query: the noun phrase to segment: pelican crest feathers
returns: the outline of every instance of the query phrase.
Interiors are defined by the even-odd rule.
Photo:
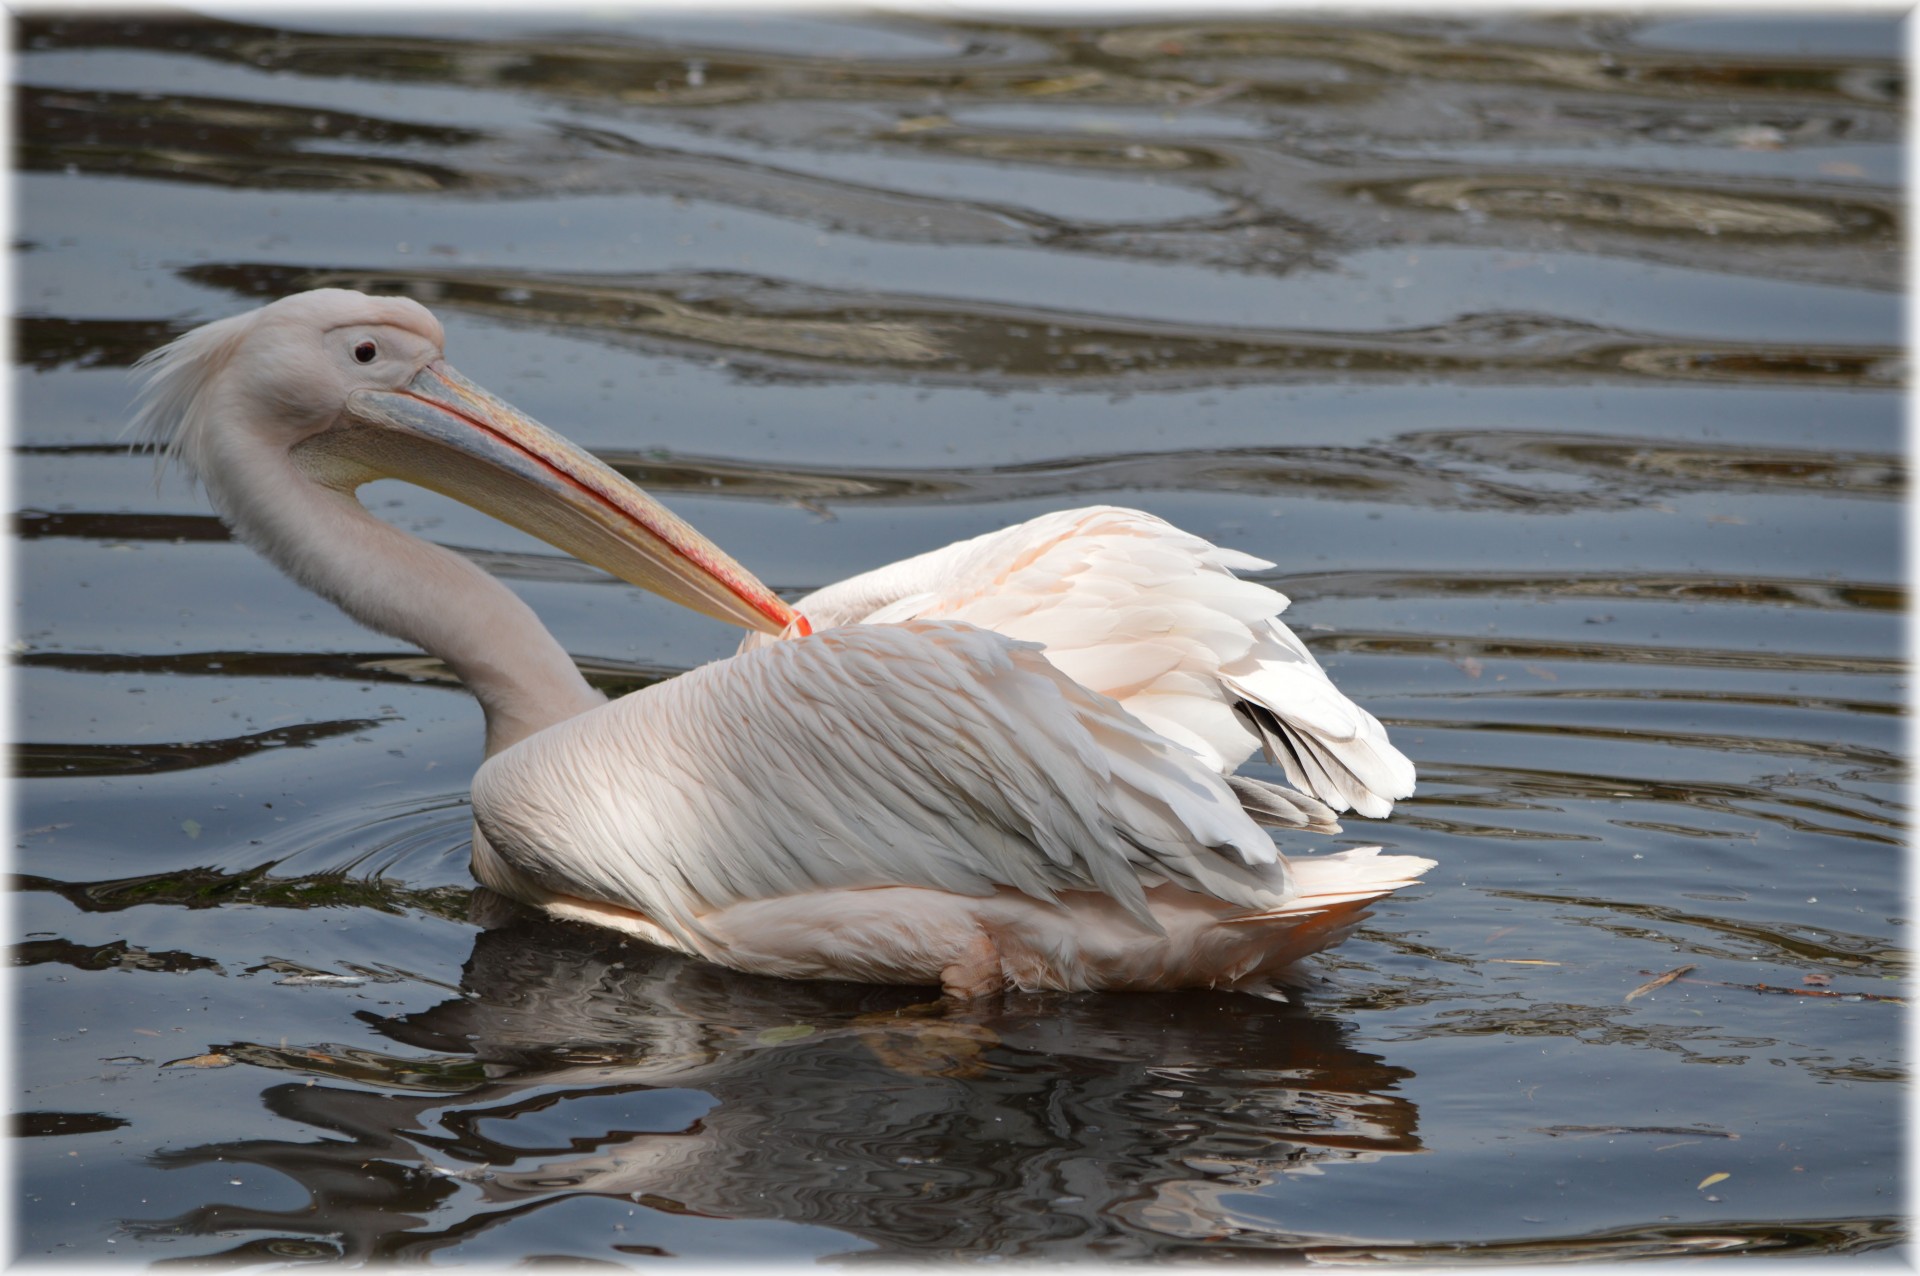
[[[210,415],[200,410],[208,393],[246,337],[255,316],[244,313],[198,326],[138,359],[132,369],[139,380],[137,410],[126,431],[133,450],[154,453],[156,487],[174,462],[182,462],[195,481],[201,472],[197,459]]]
[[[281,298],[263,307],[218,319],[192,329],[136,360],[131,371],[139,380],[135,413],[125,433],[133,450],[154,452],[156,486],[173,463],[181,463],[196,483],[208,472],[204,463],[206,438],[216,414],[208,410],[213,392],[243,346],[274,332],[299,331],[350,307],[359,319],[400,318],[439,337],[441,324],[421,304],[405,297],[370,297],[347,289],[325,288]]]

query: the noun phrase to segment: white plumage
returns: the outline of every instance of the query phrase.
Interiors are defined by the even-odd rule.
[[[743,969],[785,976],[937,983],[961,997],[1002,988],[1250,987],[1346,934],[1369,902],[1417,878],[1432,861],[1359,849],[1288,864],[1256,822],[1331,831],[1334,809],[1382,816],[1413,787],[1413,769],[1373,717],[1341,695],[1278,616],[1287,599],[1231,572],[1271,566],[1134,511],[1103,506],[1052,514],[828,586],[790,608],[717,548],[601,464],[445,367],[438,323],[415,303],[330,290],[300,295],[188,335],[152,356],[144,431],[193,465],[237,535],[361,620],[440,654],[474,691],[487,715],[489,757],[474,780],[475,874],[487,885],[541,907]],[[372,519],[352,496],[363,481],[403,476],[483,508],[629,580],[752,630],[739,655],[611,703],[589,688],[523,602],[467,562]],[[1231,774],[1260,747],[1304,793]]]
[[[1338,691],[1300,640],[1277,617],[1290,601],[1276,590],[1235,577],[1229,569],[1264,570],[1275,564],[1210,543],[1141,511],[1102,506],[1053,513],[869,572],[812,593],[793,604],[817,626],[939,618],[963,621],[1044,647],[1052,663],[1077,682],[1112,697],[1153,730],[1183,745],[1224,775],[1230,773],[1261,747],[1293,784],[1337,810],[1385,818],[1395,800],[1413,792],[1414,770],[1374,717]],[[745,651],[770,640],[754,633],[741,644]]]

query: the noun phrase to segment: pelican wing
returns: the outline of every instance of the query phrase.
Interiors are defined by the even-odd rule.
[[[1219,776],[1124,713],[1115,702],[1067,679],[1035,648],[957,621],[921,620],[886,626],[847,626],[775,644],[691,672],[542,731],[488,760],[474,780],[474,813],[494,853],[545,891],[633,908],[675,935],[698,931],[701,914],[746,901],[857,887],[919,886],[975,897],[1009,887],[1047,901],[1064,890],[1104,892],[1154,931],[1143,890],[1166,880],[1250,909],[1280,907],[1293,893],[1286,865]]]
[[[1272,567],[1267,561],[1220,547],[1143,512],[1104,506],[1055,513],[872,571],[818,591],[794,604],[818,627],[936,617],[962,620],[1013,638],[1040,643],[1053,664],[1079,683],[1113,698],[1154,731],[1184,746],[1222,774],[1230,773],[1260,747],[1297,787],[1333,808],[1380,818],[1414,788],[1414,770],[1374,717],[1339,691],[1306,647],[1277,617],[1290,601],[1283,594],[1231,572]],[[750,635],[743,650],[768,640]]]

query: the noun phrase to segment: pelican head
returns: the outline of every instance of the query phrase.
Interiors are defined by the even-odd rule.
[[[142,359],[144,402],[133,428],[166,459],[180,459],[206,486],[216,505],[238,525],[238,507],[274,489],[260,475],[288,462],[311,483],[345,494],[377,478],[397,478],[442,493],[522,529],[614,575],[713,617],[762,632],[779,633],[797,621],[797,613],[700,533],[597,459],[457,373],[445,360],[443,326],[426,308],[409,299],[322,288],[197,328]]]

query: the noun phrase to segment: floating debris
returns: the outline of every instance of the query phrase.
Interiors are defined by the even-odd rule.
[[[1637,998],[1667,985],[1695,969],[1695,965],[1690,964],[1675,968],[1656,977],[1630,991],[1624,998],[1624,1002],[1629,1003]]]
[[[1703,980],[1694,982],[1766,993],[1837,999],[1848,1001],[1871,1001],[1902,1005],[1908,1004],[1905,998],[1891,995],[1846,991],[1836,991],[1811,988],[1797,988],[1769,985],[1763,983],[1747,984]]]
[[[363,985],[368,982],[366,977],[354,975],[340,975],[324,973],[294,973],[275,981],[275,986],[316,986],[355,987]]]
[[[441,1177],[469,1182],[484,1182],[492,1180],[495,1176],[492,1170],[484,1166],[479,1166],[457,1169],[428,1163],[423,1168],[426,1173]]]

